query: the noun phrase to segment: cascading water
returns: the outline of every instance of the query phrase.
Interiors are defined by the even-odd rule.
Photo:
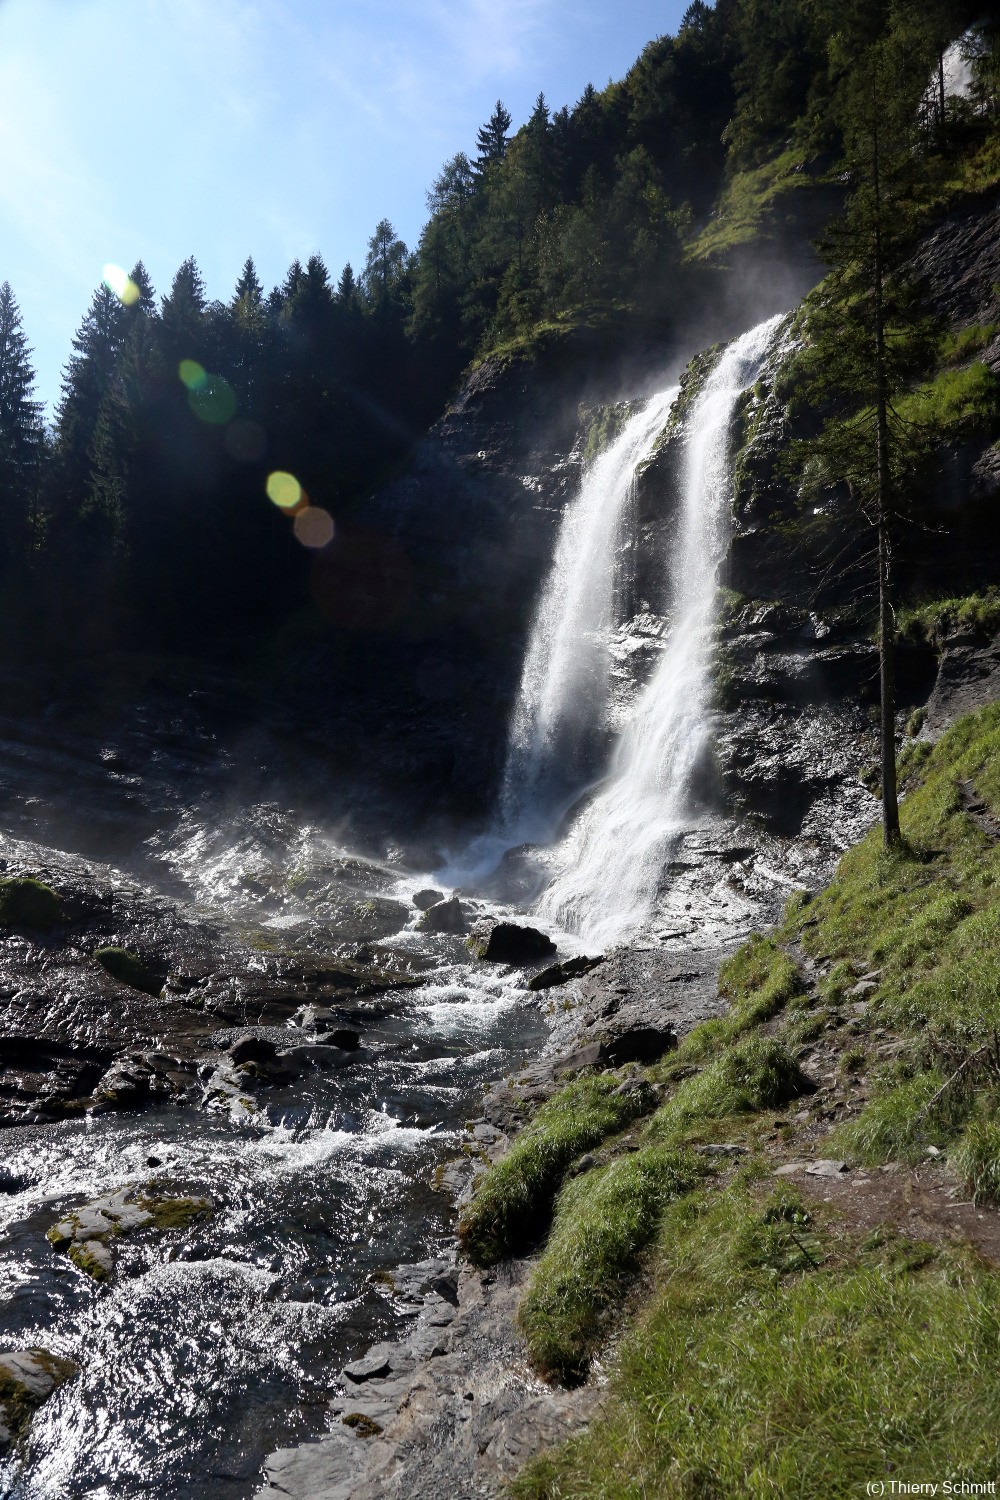
[[[651,911],[664,865],[680,827],[693,769],[704,745],[708,724],[711,650],[717,576],[725,550],[731,485],[727,451],[731,419],[739,397],[755,379],[783,318],[774,317],[734,341],[724,352],[690,413],[680,520],[671,569],[673,626],[665,652],[621,738],[607,787],[587,806],[566,843],[564,866],[541,898],[538,913],[563,930],[579,933],[590,944],[607,947],[635,928]],[[551,618],[553,612],[544,607],[539,618]]]
[[[680,389],[675,387],[656,394],[628,419],[614,443],[587,468],[577,497],[565,511],[550,574],[534,622],[510,729],[501,808],[504,845],[523,840],[539,841],[549,838],[568,797],[578,792],[587,775],[585,764],[595,731],[601,732],[608,694],[608,633],[616,621],[616,576],[614,561],[638,470],[650,456]]]

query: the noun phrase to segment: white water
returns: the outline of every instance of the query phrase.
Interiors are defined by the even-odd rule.
[[[612,445],[586,469],[579,493],[564,513],[554,558],[533,626],[510,729],[501,806],[503,846],[522,841],[543,841],[551,837],[568,795],[578,792],[585,775],[584,765],[595,733],[602,731],[608,696],[608,636],[616,621],[616,557],[639,469],[651,455],[680,388],[675,387],[654,395],[626,424]]]
[[[695,403],[689,419],[682,503],[671,567],[672,629],[661,662],[641,697],[618,745],[609,782],[579,818],[564,847],[564,865],[539,902],[538,913],[560,929],[580,934],[588,944],[603,948],[625,937],[652,911],[664,865],[681,827],[692,774],[709,733],[710,671],[718,569],[725,555],[731,497],[728,444],[731,421],[738,398],[756,378],[782,318],[775,317],[740,337],[726,349]],[[576,566],[585,575],[579,583],[559,580],[560,600],[544,606],[538,619],[558,622],[559,652],[565,651],[561,621],[562,597],[577,597],[592,586],[590,567],[577,558]],[[609,569],[609,555],[594,558]]]

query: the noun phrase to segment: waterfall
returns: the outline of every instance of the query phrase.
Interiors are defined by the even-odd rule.
[[[692,771],[705,744],[709,724],[711,659],[717,577],[727,544],[731,489],[728,453],[731,421],[738,399],[757,376],[783,317],[778,315],[737,339],[723,353],[688,416],[681,510],[671,563],[671,631],[662,658],[621,736],[608,783],[578,819],[563,850],[564,864],[540,900],[538,912],[559,928],[579,933],[590,945],[607,946],[627,935],[652,911],[664,865],[681,827]],[[543,609],[538,619],[557,617]]]
[[[679,389],[675,387],[657,394],[630,416],[616,439],[585,471],[578,494],[564,512],[553,563],[534,620],[509,734],[501,807],[504,843],[548,840],[567,803],[586,781],[595,736],[602,732],[608,695],[608,634],[616,623],[616,556],[639,469],[651,455]]]

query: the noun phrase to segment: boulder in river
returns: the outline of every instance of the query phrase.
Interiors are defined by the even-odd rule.
[[[548,967],[532,977],[528,984],[528,989],[535,992],[563,984],[574,978],[582,976],[602,962],[602,956],[590,957],[580,955],[566,959]]]
[[[56,1389],[78,1372],[78,1366],[72,1361],[37,1347],[24,1350],[0,1352],[0,1452],[7,1452],[24,1433],[34,1411],[50,1398]]]
[[[446,901],[442,901],[428,908],[421,919],[419,925],[422,930],[431,932],[461,934],[468,931],[464,907],[456,896]]]
[[[445,900],[444,893],[432,888],[425,888],[415,893],[413,897],[413,904],[420,910],[424,912]]]
[[[114,1190],[69,1212],[49,1229],[46,1236],[53,1248],[66,1253],[76,1266],[98,1282],[108,1281],[114,1269],[115,1259],[111,1243],[122,1235],[143,1229],[169,1230],[187,1227],[192,1221],[214,1213],[214,1202],[208,1197],[162,1196],[154,1191],[127,1187]]]
[[[488,918],[477,922],[467,940],[467,946],[476,958],[485,961],[518,965],[528,965],[540,962],[556,953],[556,945],[547,935],[529,926]]]

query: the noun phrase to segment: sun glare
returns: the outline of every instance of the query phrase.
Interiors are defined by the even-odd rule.
[[[189,391],[196,391],[204,389],[208,381],[208,374],[200,363],[192,359],[184,359],[179,362],[178,370],[179,378]]]
[[[103,282],[119,299],[126,306],[134,305],[140,298],[140,288],[122,268],[112,263],[107,263],[103,269]]]

